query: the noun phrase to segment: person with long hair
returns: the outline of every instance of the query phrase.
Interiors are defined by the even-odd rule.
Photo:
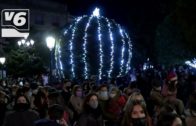
[[[83,91],[81,86],[79,85],[75,85],[73,88],[71,97],[70,98],[68,106],[73,112],[73,118],[71,123],[73,124],[79,117],[79,115],[80,115],[82,111],[83,99]]]
[[[90,93],[92,94],[87,95],[84,101],[83,107],[83,111],[79,119],[78,124],[80,126],[103,126],[103,121],[101,109],[99,105],[98,98],[98,96],[94,93]]]
[[[126,107],[123,120],[122,121],[121,126],[152,126],[150,117],[149,116],[147,111],[145,102],[142,100],[136,100],[138,99],[131,101],[131,103],[127,106]]]

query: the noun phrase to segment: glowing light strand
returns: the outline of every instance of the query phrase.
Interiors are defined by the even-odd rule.
[[[60,75],[60,74],[59,70],[60,72],[59,68],[60,69],[58,64],[59,62],[59,57],[60,59],[58,48],[59,48],[58,44],[56,44],[55,49],[55,57],[56,65],[55,63],[58,75]]]
[[[101,30],[100,17],[98,16],[99,17],[95,17],[97,18],[98,28],[97,32],[98,32],[99,47],[99,54],[100,58],[99,56],[100,61],[99,66],[99,71],[98,69],[99,73],[99,79],[103,78],[102,77],[103,62],[103,51],[102,47],[103,49],[102,44],[102,37]]]
[[[76,21],[72,30],[71,40],[69,42],[70,54],[71,52],[70,57],[70,62],[71,66],[72,78],[75,78],[75,66],[74,61],[73,46],[73,41],[75,37],[76,32],[75,34],[77,26],[80,21],[83,17],[78,17],[76,20]]]
[[[58,50],[59,54],[59,60],[58,58],[60,67],[60,72],[63,76],[64,79],[63,67],[61,59],[61,49],[60,45]]]
[[[62,53],[60,43],[57,43],[55,51],[55,55],[56,65],[58,75],[61,75],[64,79],[63,66],[61,59],[61,56],[62,58],[61,53]],[[73,25],[70,25],[69,28],[66,29],[63,34],[64,34],[64,37],[67,33],[69,29],[70,30]]]
[[[86,57],[87,53],[87,48],[86,50],[87,46],[87,35],[88,37],[87,31],[90,25],[91,19],[92,21],[93,16],[89,17],[89,18],[85,28],[85,34],[83,38],[84,41],[83,46],[83,53],[84,51],[83,55],[84,69],[84,76],[86,80],[88,77],[88,67],[87,64],[88,66],[86,59],[87,55]]]
[[[111,30],[112,29],[111,24],[107,18],[104,19],[106,19],[109,32],[110,39],[111,45],[111,50],[110,57],[111,55],[110,64],[110,68],[108,72],[108,78],[111,78],[111,74],[113,70],[114,58],[114,47],[113,34]]]
[[[61,48],[59,44],[60,43],[57,43],[56,47],[56,51],[58,52],[55,52],[57,55],[55,59],[56,59],[56,66],[58,75],[62,75],[63,79],[64,78],[63,67],[61,60]],[[60,68],[59,69],[59,67],[60,67]]]
[[[125,46],[125,40],[122,28],[121,29],[120,25],[118,25],[120,36],[121,34],[121,40],[123,43],[121,51],[121,58],[120,67],[120,71],[118,76],[122,76],[123,70],[123,66],[125,61],[124,60]]]
[[[130,65],[132,56],[132,52],[130,51],[132,51],[132,47],[131,40],[127,33],[125,32],[124,32],[126,37],[128,40],[129,49],[128,50],[128,55],[129,53],[128,60],[126,66],[126,73],[128,73],[130,69]]]
[[[73,25],[70,25],[69,28],[64,31],[63,35],[65,36],[68,32],[68,30],[70,30]]]
[[[196,58],[191,61],[187,61],[184,63],[196,69]]]

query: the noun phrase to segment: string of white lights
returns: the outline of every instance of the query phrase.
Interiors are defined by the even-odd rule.
[[[111,55],[110,64],[110,68],[108,72],[108,78],[111,78],[111,74],[113,70],[114,58],[114,47],[113,34],[111,30],[112,29],[111,24],[107,18],[104,19],[106,19],[109,32],[110,39],[111,45],[111,50],[110,57]]]
[[[122,76],[123,70],[123,66],[125,61],[124,60],[125,46],[125,40],[124,36],[123,31],[120,25],[118,23],[119,32],[121,36],[121,40],[123,43],[121,51],[121,58],[120,67],[120,71],[118,75],[118,77]]]
[[[70,61],[71,67],[72,77],[75,78],[75,65],[74,60],[73,45],[73,41],[75,37],[76,32],[75,34],[77,26],[80,21],[83,17],[78,17],[76,20],[75,24],[74,22],[74,28],[73,26],[71,38],[69,42],[70,56]]]
[[[55,64],[57,71],[58,74],[60,74],[59,70],[60,71],[58,66],[60,65],[58,65],[59,61],[59,56],[60,58],[59,54],[59,50],[58,52],[59,48],[58,50],[59,46],[57,42],[56,44],[55,49],[55,59],[56,63]]]
[[[87,48],[86,50],[87,46],[87,35],[88,37],[87,31],[90,25],[91,19],[92,21],[93,16],[90,16],[86,25],[85,30],[85,34],[83,38],[84,41],[83,46],[83,53],[84,51],[83,55],[84,69],[84,76],[86,80],[88,77],[88,66],[86,65],[88,65],[86,60],[88,59],[86,59],[87,55],[86,57],[87,53]]]
[[[191,61],[187,61],[184,63],[196,69],[196,58]]]
[[[128,61],[126,65],[126,73],[128,73],[130,69],[130,65],[132,56],[132,52],[130,51],[132,51],[132,47],[131,40],[127,33],[125,32],[124,32],[127,39],[128,39],[128,43],[129,47],[128,52],[129,56],[128,54]]]
[[[58,74],[63,76],[64,79],[63,66],[61,60],[61,50],[60,43],[57,42],[56,46],[55,55],[56,53],[55,61],[56,59],[56,64],[57,72]],[[59,67],[60,65],[60,69]]]
[[[60,71],[63,76],[64,79],[63,67],[61,59],[62,55],[61,57],[61,48],[60,45],[58,49],[59,55],[59,59]]]
[[[73,25],[73,24],[69,26],[70,27],[66,29],[63,34],[64,36],[68,33],[68,29],[69,31]]]
[[[55,51],[56,57],[55,55],[56,65],[57,71],[59,75],[63,76],[64,79],[63,65],[61,59],[62,55],[61,57],[62,50],[61,52],[61,47],[59,42],[57,42],[56,47],[56,53]],[[69,28],[66,29],[63,34],[64,34],[64,37],[67,33],[69,29],[70,30],[73,25],[70,25]]]
[[[100,20],[101,18],[99,16],[99,10],[94,10],[98,12],[94,12],[93,15],[94,16],[97,18],[98,27],[97,31],[98,33],[99,47],[99,57],[100,55],[99,60],[100,60],[99,67],[99,71],[98,69],[99,73],[99,79],[102,79],[102,75],[103,63],[103,49],[102,40],[101,27]]]

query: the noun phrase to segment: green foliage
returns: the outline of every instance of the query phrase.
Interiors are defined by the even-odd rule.
[[[196,42],[195,44],[196,38],[196,17],[194,13],[196,12],[196,3],[191,0],[185,1],[187,0],[179,0],[174,11],[170,13],[158,27],[156,33],[155,44],[157,59],[158,63],[162,63],[167,65],[183,63],[186,60],[195,57],[196,53]]]
[[[36,56],[33,49],[24,49],[24,48],[22,49],[13,50],[8,54],[7,65],[7,70],[8,74],[13,76],[16,77],[21,77],[19,76],[27,77],[35,75],[40,73],[44,71],[43,64],[40,57]]]

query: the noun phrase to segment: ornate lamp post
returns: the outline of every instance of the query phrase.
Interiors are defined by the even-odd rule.
[[[48,49],[49,47],[50,53],[50,68],[49,79],[49,83],[51,83],[52,71],[52,52],[55,46],[55,38],[51,36],[49,36],[46,38],[46,42]]]
[[[0,57],[0,63],[2,64],[2,68],[1,72],[2,80],[4,78],[3,73],[3,67],[6,60],[6,58],[4,57]]]

